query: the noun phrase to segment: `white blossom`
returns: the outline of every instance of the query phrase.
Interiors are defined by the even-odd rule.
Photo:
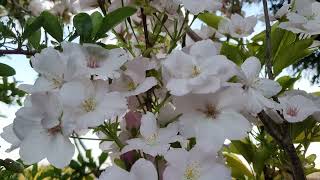
[[[181,135],[187,138],[196,137],[197,145],[204,151],[216,152],[219,150],[226,139],[240,139],[246,136],[248,131],[251,129],[250,123],[239,113],[245,101],[241,88],[231,87],[227,88],[224,88],[213,94],[208,94],[200,95],[192,94],[174,98],[174,104],[179,112],[184,114],[179,119],[180,131]]]
[[[205,11],[214,12],[218,10],[222,7],[222,4],[220,0],[196,0],[198,1],[192,0],[180,0],[181,2],[187,10],[189,10],[192,14],[196,15],[200,13]]]
[[[215,155],[202,152],[195,147],[189,151],[182,149],[172,149],[164,156],[168,164],[164,172],[164,180],[206,180],[214,178],[215,179],[222,179],[220,180],[228,179],[232,179],[230,170],[222,163],[218,162]]]
[[[184,50],[189,52],[189,54],[183,51],[175,51],[167,57],[163,63],[164,70],[163,74],[167,80],[167,84],[166,86],[170,93],[177,96],[181,96],[190,93],[211,93],[217,91],[223,84],[225,82],[235,75],[235,64],[222,55],[217,55],[218,51],[213,43],[209,40],[205,40],[196,43],[192,46]]]
[[[99,180],[157,180],[158,178],[157,171],[154,166],[151,162],[144,159],[138,159],[132,167],[130,172],[127,171],[117,166],[113,166],[109,167],[100,175]]]
[[[48,0],[31,0],[29,4],[28,8],[32,14],[32,15],[37,16],[39,16],[43,11],[50,10],[52,7],[53,9],[54,3],[52,1]]]
[[[310,35],[320,34],[319,27],[320,29],[320,3],[318,2],[314,2],[310,0],[301,0],[297,1],[294,1],[294,8],[293,6],[291,12],[287,13],[287,17],[288,21],[280,23],[279,26],[280,28],[285,29],[294,33],[300,33]]]
[[[268,99],[280,92],[282,88],[278,82],[271,80],[263,78],[259,78],[259,74],[261,70],[261,64],[258,59],[254,57],[249,57],[241,66],[242,72],[239,77],[244,86],[245,91],[244,92],[247,98],[247,102],[246,104],[247,110],[253,114],[256,114],[262,111],[263,109],[268,108],[272,109],[277,108],[277,104],[272,100]]]
[[[283,115],[285,120],[289,122],[295,123],[296,122],[300,122],[304,120],[308,117],[316,112],[319,112],[320,110],[314,103],[313,101],[301,95],[295,95],[291,96],[287,96],[281,97],[279,99],[281,107],[283,111]]]
[[[74,113],[73,118],[76,123],[80,129],[97,126],[103,123],[106,119],[110,120],[114,120],[118,116],[123,116],[127,109],[127,103],[125,97],[118,93],[109,91],[107,82],[102,80],[97,80],[93,81],[87,80],[83,80],[81,81],[73,81],[65,84],[62,88],[60,92],[61,96],[64,106],[70,109]]]
[[[147,112],[147,114],[143,115],[141,121],[141,125],[140,129],[141,137],[132,139],[125,141],[129,144],[122,149],[122,153],[125,153],[132,150],[141,150],[146,153],[152,156],[162,155],[166,153],[167,152],[169,148],[171,143],[175,142],[181,139],[178,135],[177,137],[178,131],[178,127],[174,124],[170,124],[165,128],[159,128],[157,124],[156,118],[153,113]]]
[[[105,79],[110,78],[112,79],[120,77],[120,68],[129,58],[128,54],[124,50],[119,48],[108,50],[101,47],[97,45],[89,44],[84,44],[83,46],[73,43],[64,43],[63,48],[66,56],[69,56],[69,60],[71,58],[77,69],[77,72],[82,73],[86,73],[89,78],[91,74],[92,75],[98,75],[98,77]],[[79,54],[83,56],[82,58],[78,58]]]
[[[63,85],[66,82],[70,81],[74,79],[78,79],[80,74],[75,67],[74,61],[70,60],[70,58],[61,53],[57,50],[56,50],[51,47],[44,49],[39,54],[35,54],[35,56],[31,57],[31,62],[34,70],[40,74],[40,75],[32,86],[24,84],[20,85],[19,88],[29,93],[43,92],[55,90],[59,90]],[[73,52],[73,54],[78,54],[72,58],[76,59],[83,59],[82,53],[78,51],[79,52]]]
[[[68,137],[74,129],[70,129],[69,122],[69,118],[68,114],[62,111],[62,106],[56,94],[50,93],[38,93],[30,96],[32,107],[23,107],[16,113],[16,117],[13,124],[14,131],[16,135],[21,141],[19,153],[22,160],[28,164],[32,164],[40,161],[45,158],[52,164],[58,168],[62,168],[68,165],[73,156],[75,150],[73,145],[70,141]]]
[[[219,31],[220,32],[224,34],[228,34],[235,38],[241,38],[246,37],[252,34],[256,25],[257,21],[257,18],[253,16],[245,17],[240,16],[242,15],[236,14],[232,14],[231,17],[231,19],[225,19],[220,22],[218,27]]]

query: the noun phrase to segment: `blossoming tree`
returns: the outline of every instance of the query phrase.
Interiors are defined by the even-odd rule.
[[[38,0],[24,1],[1,1],[2,16],[0,25],[1,45],[0,55],[21,54],[30,58],[30,65],[39,75],[34,84],[20,84],[18,88],[27,94],[23,106],[17,112],[12,124],[4,128],[1,137],[12,145],[8,152],[19,148],[20,162],[1,160],[0,164],[8,170],[21,170],[20,163],[37,169],[37,163],[46,158],[52,166],[50,173],[41,173],[38,178],[48,177],[62,179],[98,178],[102,180],[186,180],[237,179],[289,179],[304,180],[308,174],[319,171],[315,166],[315,155],[305,155],[311,142],[319,141],[320,131],[319,126],[320,98],[316,94],[293,89],[293,85],[301,77],[281,76],[282,71],[315,51],[320,44],[314,39],[320,32],[320,3],[310,0],[294,0],[282,6],[277,12],[269,13],[268,2],[263,0],[264,13],[262,18],[247,16],[241,10],[243,1],[213,0],[92,0]],[[103,152],[98,159],[92,158],[90,148],[83,145],[82,140],[98,141]],[[11,67],[1,64],[0,74],[5,77],[15,75]],[[261,32],[253,32],[259,18],[265,24],[266,30]],[[194,29],[193,22],[202,22],[201,29]],[[87,138],[86,133],[95,133],[99,138]],[[72,173],[58,171],[68,166]],[[79,154],[78,159],[73,159],[76,149]],[[107,158],[111,162],[106,165]]]

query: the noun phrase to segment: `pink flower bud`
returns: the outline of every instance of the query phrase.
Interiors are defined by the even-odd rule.
[[[126,125],[126,127],[128,130],[137,129],[139,128],[141,124],[141,120],[142,114],[138,112],[130,111],[125,115]]]

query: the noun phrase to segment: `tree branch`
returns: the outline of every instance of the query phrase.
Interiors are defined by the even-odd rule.
[[[196,41],[200,41],[203,39],[188,26],[186,29],[186,31],[188,35],[193,41],[198,42]]]
[[[272,52],[271,35],[271,28],[269,14],[268,9],[267,0],[263,0],[264,13],[266,29],[266,55],[265,60],[266,68],[266,72],[268,75],[269,79],[274,79],[273,73],[272,70]]]
[[[295,148],[291,139],[289,131],[286,130],[288,129],[280,129],[280,127],[275,123],[273,121],[263,110],[262,112],[258,114],[258,116],[262,123],[263,123],[266,130],[278,143],[283,149],[289,158],[291,165],[294,180],[306,180],[303,167],[301,162],[298,156]],[[284,123],[284,128],[287,128],[285,124]]]
[[[23,55],[32,56],[37,52],[35,51],[31,51],[20,49],[16,49],[12,50],[0,50],[0,56],[12,54]]]

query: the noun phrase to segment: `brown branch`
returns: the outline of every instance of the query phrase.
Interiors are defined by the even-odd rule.
[[[188,26],[186,29],[186,31],[188,35],[194,42],[200,41],[203,39]]]
[[[274,79],[274,76],[272,70],[272,52],[271,35],[271,28],[269,14],[268,9],[267,0],[263,0],[264,13],[266,29],[266,53],[265,60],[266,68],[266,72],[268,75],[269,79]]]
[[[283,149],[289,158],[291,165],[294,180],[306,180],[303,167],[301,162],[297,154],[296,150],[294,146],[289,132],[286,128],[287,128],[287,124],[283,125],[282,129],[275,123],[273,121],[263,110],[262,112],[258,114],[258,116],[262,123],[263,123],[266,130],[278,143]]]
[[[152,46],[149,39],[149,35],[147,25],[147,18],[145,14],[144,15],[144,10],[145,9],[141,8],[141,14],[144,31],[145,40],[146,48],[146,49],[150,48]]]
[[[18,54],[23,55],[32,56],[37,52],[35,51],[31,51],[19,49],[16,49],[12,50],[0,50],[0,56],[14,54],[20,55]]]

